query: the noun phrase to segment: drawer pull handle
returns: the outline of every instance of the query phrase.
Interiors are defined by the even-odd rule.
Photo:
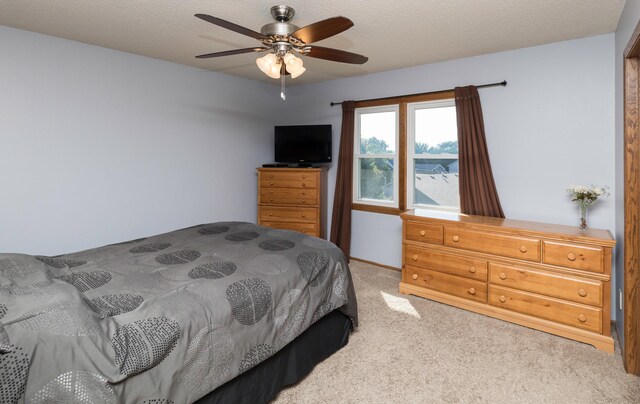
[[[471,295],[475,295],[476,293],[475,287],[474,289],[473,287],[469,289],[468,292]]]
[[[273,213],[269,213],[269,216],[273,216]]]
[[[504,273],[501,273],[500,272],[499,277],[501,280],[505,280],[507,277],[508,276]]]
[[[272,194],[275,192],[273,191],[268,192],[271,194]]]
[[[412,258],[413,261],[417,261],[418,259],[418,255],[413,255]]]
[[[469,270],[469,272],[473,274],[474,273],[476,273],[476,268],[474,267],[470,267]]]
[[[272,202],[275,200],[272,198],[269,199],[271,203]]]
[[[304,199],[303,198],[302,203],[306,203],[306,200]]]
[[[275,177],[272,175],[271,174],[269,178],[273,179]]]
[[[588,296],[587,295],[587,291],[585,289],[581,288],[578,292],[579,296],[584,297]]]
[[[527,251],[527,247],[523,245],[521,247],[520,245],[519,251],[523,253],[526,253]]]
[[[502,294],[499,298],[499,300],[501,303],[505,303],[506,301],[506,297],[503,295]]]
[[[306,215],[304,214],[301,215],[302,218],[306,218]]]
[[[567,259],[571,261],[575,261],[576,259],[576,255],[574,253],[570,253],[567,255]]]
[[[420,236],[424,236],[426,235],[426,231],[425,230],[421,230],[419,233]]]
[[[418,276],[417,274],[413,274],[412,277],[413,280],[417,280]]]
[[[270,182],[270,186],[273,186],[274,183],[272,182]]]
[[[583,323],[587,321],[587,319],[583,314],[579,314],[577,318],[579,321]]]
[[[302,175],[302,179],[306,179],[306,175]]]
[[[302,183],[302,187],[306,187],[306,184],[304,183]]]
[[[454,242],[458,242],[459,241],[459,237],[458,235],[454,235],[452,238],[452,239]]]

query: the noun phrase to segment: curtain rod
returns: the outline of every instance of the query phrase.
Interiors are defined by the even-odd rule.
[[[396,96],[379,98],[366,100],[367,101],[376,101],[395,98],[403,97],[407,97],[423,95],[448,91],[452,91],[452,89],[448,89],[446,90],[432,91],[430,92],[410,94],[401,96]],[[484,88],[498,86],[506,86],[508,81],[504,80],[502,82],[498,82],[480,85],[476,86],[478,88]],[[340,105],[343,102],[330,102],[330,106]]]

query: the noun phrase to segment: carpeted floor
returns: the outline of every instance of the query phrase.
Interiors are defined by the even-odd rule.
[[[360,327],[352,334],[348,345],[316,367],[308,377],[298,384],[281,392],[274,403],[581,403],[640,403],[640,378],[625,374],[620,353],[608,354],[587,345],[427,300],[397,293],[400,273],[354,261],[351,265],[359,306]]]

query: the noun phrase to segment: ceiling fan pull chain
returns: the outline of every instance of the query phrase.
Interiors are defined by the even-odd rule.
[[[285,79],[286,75],[285,74],[281,74],[281,93],[280,95],[282,100],[284,101],[286,100],[285,85]]]

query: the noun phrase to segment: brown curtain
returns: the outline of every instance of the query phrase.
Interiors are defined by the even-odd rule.
[[[460,205],[461,213],[505,218],[499,199],[493,176],[486,143],[482,111],[478,92],[475,86],[455,87],[455,101],[457,116],[459,152],[459,171]]]
[[[350,255],[351,229],[352,182],[353,178],[354,130],[354,119],[355,101],[344,101],[342,104],[343,111],[339,154],[332,216],[330,241],[337,245],[343,252],[347,260]]]

